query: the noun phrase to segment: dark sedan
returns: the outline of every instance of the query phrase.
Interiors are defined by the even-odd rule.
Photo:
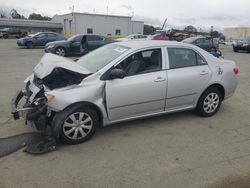
[[[212,48],[214,48],[218,49],[219,47],[218,42],[214,39],[210,37],[191,37],[189,38],[188,38],[182,41],[182,42],[192,44],[197,46],[209,52],[210,52]]]
[[[28,48],[33,48],[39,46],[44,46],[48,43],[54,41],[60,41],[66,39],[63,36],[57,33],[51,32],[39,32],[34,35],[26,36],[28,37],[21,38],[17,40],[17,45],[20,46],[24,46]]]
[[[106,44],[114,42],[114,41],[110,39],[99,35],[85,34],[77,34],[79,35],[75,35],[66,40],[53,42],[48,43],[45,48],[45,52],[47,52],[55,54],[62,56],[78,55],[82,55],[88,52],[89,51],[93,50]]]
[[[245,41],[237,41],[235,45],[233,45],[233,48],[234,52],[242,51],[246,51],[250,53],[250,39],[249,39]]]

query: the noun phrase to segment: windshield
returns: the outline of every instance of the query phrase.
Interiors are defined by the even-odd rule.
[[[35,37],[39,35],[40,34],[42,33],[40,32],[37,33],[32,35],[32,37]]]
[[[76,41],[80,42],[83,36],[84,35],[75,35],[67,39],[69,41]]]
[[[112,61],[124,53],[130,48],[122,46],[121,45],[111,44],[112,45],[107,45],[97,49],[85,55],[78,60],[79,65],[87,69],[91,72],[94,73],[98,71],[104,67]]]
[[[183,42],[187,43],[191,43],[195,40],[197,39],[192,37],[190,38],[188,38],[182,41]]]

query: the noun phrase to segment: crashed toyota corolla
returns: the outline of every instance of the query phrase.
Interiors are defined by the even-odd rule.
[[[233,61],[217,59],[205,51],[195,46],[183,43],[162,41],[131,41],[110,44],[100,48],[82,57],[76,62],[51,54],[46,54],[37,65],[32,73],[25,81],[26,87],[15,96],[12,101],[12,113],[16,120],[21,116],[34,127],[40,130],[50,129],[57,141],[69,144],[77,144],[88,140],[94,133],[98,126],[105,126],[113,123],[156,115],[194,109],[200,115],[206,117],[214,115],[219,109],[222,101],[234,94],[236,88],[238,69]],[[22,109],[17,108],[19,101],[23,98],[27,99]]]

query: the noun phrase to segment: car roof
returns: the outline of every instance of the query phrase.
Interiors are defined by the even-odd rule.
[[[115,43],[121,45],[121,46],[125,46],[132,49],[139,49],[143,48],[158,47],[171,46],[188,47],[194,47],[194,45],[192,45],[185,43],[173,41],[154,40],[144,40],[140,41],[131,41],[121,42]]]

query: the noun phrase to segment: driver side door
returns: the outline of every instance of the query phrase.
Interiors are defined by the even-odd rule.
[[[167,84],[167,75],[166,71],[162,69],[162,48],[156,48],[138,52],[131,55],[114,67],[112,68],[117,68],[121,69],[125,72],[127,76],[122,79],[110,79],[106,80],[106,99],[108,115],[110,121],[118,121],[123,119],[127,119],[131,118],[155,113],[163,112],[165,103]]]
[[[80,54],[80,49],[81,41],[83,37],[83,35],[81,35],[77,36],[74,40],[75,41],[71,41],[70,44],[70,51],[74,54]]]

